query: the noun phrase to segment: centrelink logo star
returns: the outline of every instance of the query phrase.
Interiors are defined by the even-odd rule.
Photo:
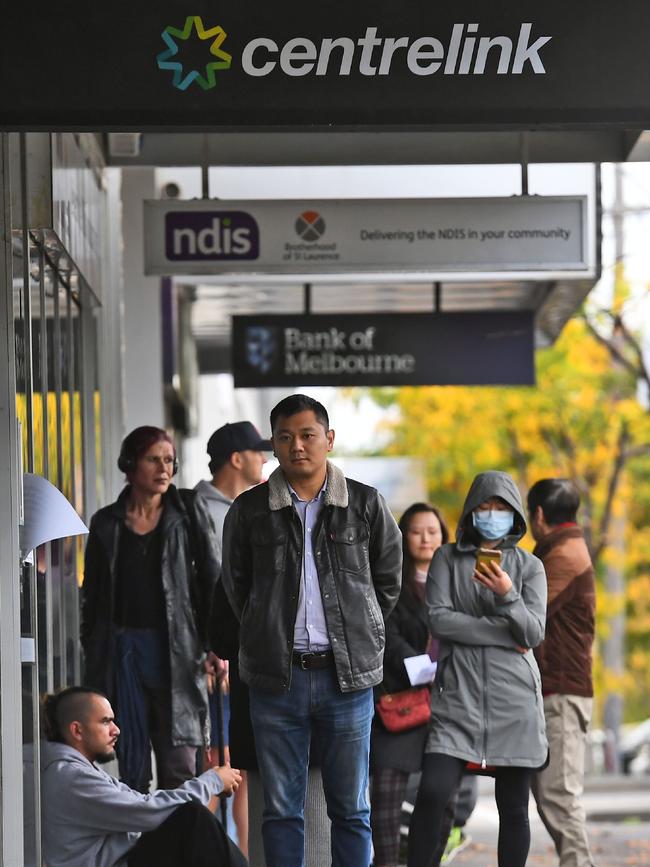
[[[161,34],[163,40],[167,46],[167,50],[160,53],[157,57],[157,64],[160,69],[168,69],[174,71],[173,86],[182,91],[186,90],[194,81],[204,90],[209,90],[216,85],[215,70],[230,69],[232,59],[230,54],[222,50],[221,46],[227,35],[221,26],[216,26],[206,30],[200,16],[188,16],[182,30],[168,25]],[[200,41],[213,40],[209,50],[218,60],[207,63],[204,72],[195,69],[185,72],[182,63],[172,59],[179,53],[179,47],[176,40],[186,41],[194,29]]]

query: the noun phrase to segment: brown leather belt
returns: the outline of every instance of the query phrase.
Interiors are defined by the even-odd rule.
[[[334,656],[332,650],[317,652],[304,652],[294,651],[292,654],[292,663],[299,666],[304,670],[309,670],[330,668],[334,666]]]

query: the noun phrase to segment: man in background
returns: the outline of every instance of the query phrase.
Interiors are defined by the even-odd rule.
[[[259,484],[262,480],[262,468],[266,460],[263,453],[272,451],[270,440],[264,440],[249,420],[226,424],[214,431],[207,443],[207,452],[210,458],[209,469],[212,475],[211,481],[202,480],[194,488],[202,495],[206,502],[215,525],[220,561],[224,521],[227,513],[235,498],[252,486]]]
[[[270,440],[263,440],[250,420],[226,424],[214,431],[207,443],[207,452],[210,458],[209,469],[212,475],[211,481],[201,480],[194,489],[203,497],[215,525],[219,561],[222,557],[223,524],[228,510],[237,496],[262,481],[262,469],[266,461],[264,452],[272,450]],[[228,730],[230,712],[244,719],[237,726],[236,738],[229,746],[242,768],[249,769],[254,760],[254,748],[248,720],[248,700],[245,687],[239,681],[236,660],[238,648],[238,626],[220,582],[215,593],[213,630],[217,638],[217,650],[220,656],[230,661],[230,678],[224,700],[223,726],[225,743],[229,743]],[[248,791],[248,776],[245,769],[242,773],[242,782],[233,799],[233,816],[240,848],[248,856],[249,852]],[[216,704],[221,683],[213,683],[209,701],[212,724],[211,746],[218,746],[217,731],[219,720]],[[220,677],[227,676],[227,663],[221,662]]]
[[[531,531],[537,543],[534,553],[543,561],[548,581],[548,603],[545,640],[534,651],[540,669],[550,755],[548,767],[533,777],[532,788],[539,814],[554,842],[559,858],[560,867],[590,867],[594,864],[587,840],[585,811],[581,801],[583,789],[586,738],[592,710],[592,647],[595,629],[595,590],[594,571],[583,533],[577,522],[577,513],[580,501],[578,491],[570,480],[549,478],[536,482],[527,494]]]

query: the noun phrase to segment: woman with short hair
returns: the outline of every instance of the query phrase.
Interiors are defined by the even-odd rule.
[[[205,504],[194,491],[177,489],[170,481],[177,470],[176,448],[170,436],[160,428],[145,425],[132,431],[122,443],[118,464],[128,482],[117,501],[98,511],[92,518],[86,551],[82,600],[81,642],[85,653],[85,684],[106,694],[115,707],[122,733],[117,748],[121,779],[134,789],[147,792],[151,779],[151,747],[155,755],[159,788],[174,788],[196,773],[196,749],[205,743],[207,704],[205,671],[212,665],[209,630],[212,599],[219,575],[214,529]]]

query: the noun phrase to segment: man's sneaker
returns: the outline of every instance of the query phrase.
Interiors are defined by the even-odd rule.
[[[449,864],[456,856],[460,852],[466,848],[471,843],[471,837],[464,832],[461,827],[453,827],[449,835],[445,849],[440,862],[442,866]]]

